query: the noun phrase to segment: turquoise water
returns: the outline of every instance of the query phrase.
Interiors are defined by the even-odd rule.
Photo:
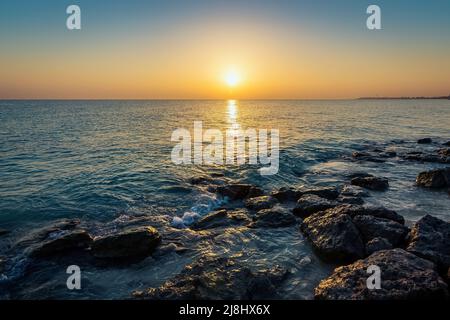
[[[346,159],[353,151],[372,146],[400,148],[395,142],[402,140],[409,151],[417,148],[433,150],[437,145],[419,146],[414,143],[418,138],[430,137],[439,142],[450,141],[450,100],[352,100],[347,101],[49,101],[0,101],[0,228],[11,230],[11,234],[1,240],[2,251],[32,229],[61,218],[80,218],[87,224],[95,226],[141,215],[165,217],[169,226],[173,219],[193,210],[209,211],[220,201],[200,188],[193,187],[188,181],[190,177],[213,173],[222,174],[231,180],[258,184],[268,191],[283,186],[322,185],[338,185],[347,181],[349,172],[363,171],[388,177],[391,187],[386,193],[375,193],[368,199],[368,203],[379,204],[396,210],[411,222],[428,213],[450,220],[450,198],[443,193],[421,190],[413,186],[417,172],[444,165],[390,160],[384,163],[353,162]],[[300,257],[313,254],[296,231],[277,231],[268,234],[234,235],[226,244],[210,243],[208,247],[197,246],[193,255],[168,258],[151,265],[144,263],[124,269],[90,270],[92,288],[82,293],[68,293],[63,289],[51,291],[57,264],[32,274],[16,280],[10,297],[103,298],[127,297],[133,289],[156,285],[177,272],[203,250],[223,253],[228,245],[232,252],[252,251],[251,246],[266,248],[245,261],[263,264],[272,259],[291,267],[296,265]],[[170,156],[174,143],[170,140],[173,129],[182,128],[193,129],[193,121],[203,121],[203,127],[225,130],[237,123],[241,128],[280,129],[280,167],[278,175],[263,177],[257,172],[258,166],[183,166],[172,164]],[[308,279],[304,284],[286,288],[285,298],[310,298],[313,284],[329,269],[318,262],[314,269],[298,271],[297,281]],[[242,248],[242,237],[251,239],[247,247]],[[269,245],[268,238],[278,238]],[[287,254],[274,254],[281,251]]]

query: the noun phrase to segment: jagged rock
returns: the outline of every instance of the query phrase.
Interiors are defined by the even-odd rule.
[[[94,239],[92,246],[92,252],[95,257],[100,258],[104,258],[119,259],[133,257],[143,257],[151,254],[160,242],[161,238],[157,230],[152,227],[136,227],[138,228],[133,228],[117,233],[97,238]]]
[[[417,140],[417,143],[420,144],[428,144],[432,143],[432,139],[430,138],[424,138]]]
[[[286,188],[284,187],[272,193],[272,197],[276,198],[278,201],[282,202],[286,202],[291,201],[295,202],[301,197],[303,193],[300,190],[292,188]]]
[[[334,200],[339,196],[339,192],[337,188],[333,187],[315,187],[313,188],[301,188],[300,191],[301,191],[303,195],[315,195],[322,198],[330,200]]]
[[[362,187],[368,189],[378,191],[383,191],[387,190],[389,186],[388,179],[379,177],[369,176],[367,177],[356,177],[351,180],[351,184],[354,185]]]
[[[245,200],[244,203],[246,207],[252,210],[256,210],[257,211],[263,209],[267,209],[273,207],[277,202],[277,201],[274,197],[268,196],[258,196],[260,197],[256,197],[250,198]]]
[[[389,243],[396,247],[404,243],[406,236],[408,235],[409,229],[403,225],[397,222],[390,220],[376,217],[368,215],[358,215],[353,218],[353,222],[357,227],[361,234],[364,242],[368,242],[376,238],[383,238],[389,241]]]
[[[225,197],[227,197],[232,200],[241,200],[246,198],[250,198],[260,196],[264,194],[263,190],[258,187],[248,184],[229,184],[225,185],[216,187],[216,192]]]
[[[376,237],[366,243],[366,255],[370,255],[373,253],[378,251],[391,249],[393,248],[391,243],[387,240],[383,238]]]
[[[243,209],[231,210],[230,211],[223,209],[208,214],[197,221],[191,226],[191,229],[196,230],[202,230],[215,228],[220,227],[224,227],[240,225],[246,225],[252,222],[248,215],[247,211]]]
[[[222,258],[214,256],[204,256],[185,268],[181,273],[158,288],[151,288],[143,292],[134,292],[134,297],[139,298],[157,300],[239,300],[272,299],[277,298],[277,290],[279,286],[285,279],[289,272],[277,266],[270,269],[252,270],[240,264],[233,259],[229,258]]]
[[[406,250],[433,262],[442,270],[447,270],[450,266],[450,223],[429,215],[426,215],[414,224],[410,234],[410,240]]]
[[[58,232],[51,233],[47,239],[31,248],[30,255],[34,257],[44,258],[59,254],[66,253],[72,250],[85,248],[89,247],[92,242],[91,236],[84,230],[76,230],[70,231],[66,230]]]
[[[331,276],[321,281],[319,285],[315,288],[315,299],[340,300],[371,300],[428,299],[443,299],[448,298],[447,285],[434,269],[435,265],[431,262],[416,256],[401,249],[393,249],[391,250],[377,251],[364,260],[359,260],[352,264],[336,268]],[[381,289],[368,289],[367,282],[369,275],[367,270],[371,266],[379,266],[381,273]]]
[[[305,218],[317,212],[325,210],[336,206],[337,204],[336,202],[326,199],[314,194],[304,194],[297,202],[292,212],[297,216],[302,217],[300,218]]]
[[[364,256],[365,252],[364,243],[360,236],[360,233],[349,215],[343,213],[337,214],[332,208],[324,212],[319,212],[312,215],[305,219],[301,225],[301,229],[307,238],[311,241],[314,248],[323,259],[333,262],[351,262]]]
[[[255,227],[268,227],[270,228],[285,227],[296,223],[296,220],[292,213],[285,209],[279,206],[269,209],[264,209],[257,212],[253,219],[254,223],[250,226]]]
[[[419,186],[429,188],[442,188],[450,186],[450,168],[443,169],[438,169],[419,173],[416,179],[416,184]]]

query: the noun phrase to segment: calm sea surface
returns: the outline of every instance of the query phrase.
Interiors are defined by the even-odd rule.
[[[0,228],[11,230],[11,234],[0,239],[0,255],[12,247],[15,241],[31,230],[62,218],[80,218],[86,223],[95,226],[139,215],[161,215],[172,221],[174,217],[181,217],[187,212],[207,212],[219,204],[214,196],[189,184],[188,178],[204,174],[219,173],[232,180],[257,184],[268,191],[283,186],[324,185],[339,185],[347,181],[349,173],[362,171],[389,177],[390,189],[383,193],[373,193],[367,202],[396,210],[411,222],[428,213],[450,220],[450,198],[445,193],[422,190],[413,185],[418,172],[443,165],[392,160],[383,163],[353,162],[346,158],[354,151],[376,146],[395,147],[402,139],[409,149],[434,150],[437,145],[419,146],[414,143],[418,138],[429,137],[442,142],[450,140],[450,100],[354,100],[345,101],[0,101]],[[150,258],[133,266],[117,268],[86,267],[86,289],[79,292],[68,292],[65,286],[65,270],[59,262],[46,263],[25,272],[26,258],[10,256],[14,264],[9,273],[3,274],[3,282],[10,282],[6,289],[0,286],[0,298],[127,298],[133,290],[158,285],[178,272],[198,255],[208,251],[218,254],[239,256],[243,263],[265,266],[276,263],[291,269],[293,277],[283,290],[284,298],[311,298],[313,286],[332,268],[318,261],[298,231],[282,229],[233,234],[221,243],[215,242],[191,248],[193,253],[180,256],[175,254],[160,259]],[[202,120],[204,128],[225,130],[237,124],[242,128],[280,129],[280,167],[278,175],[261,177],[257,170],[260,166],[182,166],[173,164],[170,157],[173,146],[171,135],[176,128],[193,129],[193,122]]]

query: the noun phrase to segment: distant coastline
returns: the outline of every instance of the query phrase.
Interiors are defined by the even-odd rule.
[[[423,96],[415,97],[361,97],[356,100],[418,100],[427,99],[425,100],[441,99],[450,100],[450,95],[446,96],[437,96],[427,97]]]

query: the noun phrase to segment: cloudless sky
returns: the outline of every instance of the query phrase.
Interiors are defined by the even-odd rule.
[[[119,98],[193,98],[352,98],[362,96],[401,96],[450,95],[450,0],[423,1],[413,0],[368,1],[362,0],[269,1],[203,0],[128,1],[96,0],[71,1],[55,0],[25,1],[1,0],[0,5],[0,98],[106,98],[110,99]],[[371,4],[378,4],[382,11],[382,30],[371,31],[366,28],[366,9]],[[66,28],[66,9],[72,3],[81,7],[82,30],[70,31]],[[239,75],[240,81],[234,88],[228,87],[224,79],[231,70]]]

